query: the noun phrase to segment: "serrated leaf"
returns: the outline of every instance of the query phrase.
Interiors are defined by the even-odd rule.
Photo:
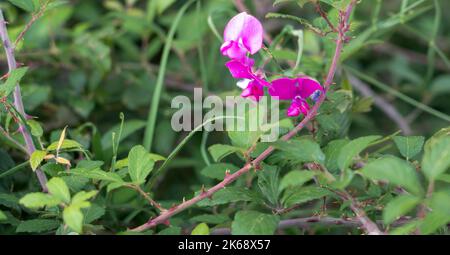
[[[231,231],[233,235],[273,235],[278,225],[279,221],[279,217],[274,215],[266,214],[255,211],[240,211],[236,213],[236,214],[231,227]]]
[[[326,157],[325,164],[326,168],[331,172],[335,172],[340,169],[339,168],[337,161],[338,163],[338,158],[341,151],[344,146],[349,143],[349,140],[345,139],[341,139],[337,140],[334,140],[328,143],[326,147],[324,149],[324,153]]]
[[[30,128],[31,134],[36,137],[41,137],[43,134],[43,130],[39,122],[36,121],[32,119],[28,120],[27,119],[27,123]]]
[[[446,171],[450,166],[450,136],[443,136],[439,138],[431,138],[426,144],[424,148],[424,155],[422,161],[422,168],[425,175],[429,180],[433,180]]]
[[[69,189],[66,184],[61,178],[57,177],[54,177],[48,181],[47,186],[47,187],[49,191],[53,196],[66,203],[69,203],[71,198],[70,194]]]
[[[33,12],[35,10],[35,6],[33,0],[8,0],[9,2],[18,7],[28,12]]]
[[[313,179],[313,178],[316,174],[316,173],[312,171],[302,170],[304,171],[298,170],[293,170],[288,173],[281,179],[280,186],[280,191],[284,190],[289,187],[299,187],[303,185],[305,183]]]
[[[120,176],[118,174],[110,172],[106,172],[100,169],[87,170],[87,169],[80,168],[70,169],[70,174],[84,177],[97,180],[102,180],[107,181],[116,182],[120,184],[124,182]]]
[[[86,192],[87,191],[81,191],[74,195],[71,202],[71,205],[80,207],[81,208],[85,208],[89,206],[90,204],[88,205],[83,202],[85,202],[93,197],[97,194],[97,191],[95,190],[94,190]],[[88,206],[85,206],[86,205]]]
[[[198,215],[190,219],[191,221],[196,222],[203,222],[211,224],[220,224],[229,221],[230,219],[227,215],[223,214],[201,214],[203,215]]]
[[[423,189],[416,172],[412,166],[407,162],[398,158],[391,156],[377,159],[367,164],[361,169],[361,173],[365,176],[371,179],[376,180],[382,180],[387,181],[394,185],[398,185],[401,186],[410,192],[414,194],[419,195],[423,194]]]
[[[417,197],[410,195],[401,195],[391,200],[385,207],[383,211],[383,220],[385,224],[389,225],[399,217],[404,215],[410,211],[414,208],[420,203],[421,199]]]
[[[242,152],[243,150],[240,148],[229,145],[221,144],[214,144],[208,148],[208,150],[214,160],[214,161],[218,162],[222,160],[225,157],[231,154],[238,152]]]
[[[278,199],[280,194],[279,181],[279,168],[275,166],[272,166],[264,164],[262,166],[262,171],[257,171],[258,181],[258,186],[262,193],[269,202],[273,205],[278,204]]]
[[[0,210],[0,221],[3,221],[7,219],[7,217],[5,213],[2,213],[4,212]]]
[[[192,230],[191,235],[209,235],[210,231],[208,225],[205,223],[200,223]]]
[[[78,148],[82,148],[82,145],[76,141],[68,139],[64,139],[59,148],[60,149],[67,149]],[[56,151],[58,148],[58,146],[59,142],[55,142],[51,144],[47,147],[48,152],[49,151]]]
[[[257,200],[255,194],[250,190],[245,188],[233,187],[226,187],[213,194],[212,199],[207,199],[200,201],[197,205],[201,207],[208,206],[208,207],[242,201],[253,201]],[[200,193],[198,192],[195,194],[197,195]]]
[[[84,222],[85,224],[89,224],[98,219],[102,217],[105,213],[105,208],[98,205],[94,203],[88,208],[84,208],[82,211],[84,216]]]
[[[393,139],[396,145],[400,152],[405,158],[409,159],[413,157],[419,153],[422,149],[422,147],[424,143],[424,137],[420,136],[405,136],[407,137],[399,136],[395,136]]]
[[[355,157],[362,151],[366,148],[374,141],[380,138],[380,136],[368,136],[364,137],[361,137],[351,141],[342,147],[342,148],[337,159],[337,163],[339,168],[343,170],[349,167]]]
[[[231,174],[235,172],[240,169],[236,166],[228,163],[215,163],[208,166],[207,166],[201,170],[201,174],[207,177],[219,180],[224,180],[226,171],[229,171],[230,173]]]
[[[65,208],[64,207],[63,215],[63,219],[66,225],[67,225],[74,231],[78,233],[82,233],[83,223],[83,215],[79,207],[75,206],[69,206]]]
[[[274,147],[282,151],[284,156],[289,160],[291,160],[297,163],[306,162],[312,162],[323,163],[325,160],[325,156],[321,150],[320,146],[316,142],[309,139],[296,139],[298,140],[282,141],[278,141],[273,144]]]
[[[23,68],[18,68],[13,70],[9,73],[8,78],[4,84],[0,85],[0,97],[6,97],[10,95],[14,90],[16,86],[20,81],[26,73],[28,69],[28,67],[21,67]]]
[[[28,232],[29,233],[35,233],[46,232],[57,229],[60,226],[61,222],[57,220],[49,219],[32,219],[34,220],[29,220],[21,222],[17,227],[16,229],[16,233]]]
[[[145,182],[146,178],[150,173],[153,169],[155,161],[150,157],[148,152],[143,146],[139,145],[132,148],[129,153],[128,157],[129,163],[128,170],[132,181],[137,184],[141,184]]]
[[[30,158],[30,165],[33,171],[35,171],[39,166],[44,159],[47,154],[47,151],[35,150],[32,154]]]
[[[294,205],[304,203],[313,200],[319,199],[325,196],[332,195],[332,194],[329,190],[315,186],[308,186],[306,187],[290,189],[289,189],[285,191],[285,195],[283,197],[283,203],[285,207],[290,207]]]
[[[23,205],[28,208],[35,209],[41,208],[44,207],[51,207],[56,206],[63,201],[61,200],[56,197],[52,195],[38,192],[34,193],[29,193],[19,200],[19,203]]]

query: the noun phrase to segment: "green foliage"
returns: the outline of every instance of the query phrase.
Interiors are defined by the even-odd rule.
[[[269,235],[274,233],[278,224],[279,220],[277,216],[262,213],[254,211],[238,211],[235,216],[231,228],[232,234],[239,235]]]

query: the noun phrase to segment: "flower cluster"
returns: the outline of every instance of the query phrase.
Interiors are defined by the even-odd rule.
[[[323,89],[319,82],[312,78],[307,76],[299,76],[295,78],[279,78],[269,82],[266,80],[265,75],[261,70],[255,70],[254,66],[255,62],[250,56],[258,52],[263,46],[263,28],[260,22],[254,17],[244,12],[242,12],[231,19],[225,28],[224,33],[224,42],[221,47],[220,50],[223,55],[229,57],[230,61],[225,64],[234,78],[239,79],[236,85],[243,89],[241,96],[245,98],[250,98],[258,102],[264,94],[264,87],[267,87],[270,95],[280,100],[290,100],[291,104],[287,111],[287,115],[292,118],[301,114],[306,115],[311,107],[305,99],[310,98],[314,101],[318,100],[319,96],[323,93]]]

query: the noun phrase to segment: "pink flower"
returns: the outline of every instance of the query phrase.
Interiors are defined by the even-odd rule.
[[[252,16],[247,14],[245,11],[233,17],[231,20],[230,20],[225,28],[224,33],[224,42],[221,47],[221,51],[224,56],[227,56],[232,59],[241,59],[245,57],[248,51],[252,55],[261,49],[263,41],[263,28],[260,22],[256,18]]]
[[[228,68],[232,76],[237,79],[242,79],[237,82],[237,86],[243,89],[241,96],[245,98],[249,97],[257,101],[259,101],[262,96],[264,96],[264,86],[268,86],[271,84],[264,80],[263,75],[259,73],[253,72],[252,68],[254,63],[252,59],[248,58],[244,58],[242,61],[234,59],[229,61],[225,64]]]
[[[323,89],[319,82],[307,76],[295,78],[280,78],[272,81],[271,85],[269,89],[269,94],[274,97],[278,97],[279,100],[291,100],[291,104],[287,111],[287,115],[290,117],[294,117],[301,114],[306,115],[309,111],[310,108],[306,100],[307,98],[311,98],[314,102],[318,100],[319,96],[323,93]]]

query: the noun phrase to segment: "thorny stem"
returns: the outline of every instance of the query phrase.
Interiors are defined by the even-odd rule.
[[[136,191],[146,199],[150,204],[151,205],[158,209],[158,210],[162,212],[167,211],[166,209],[165,209],[158,203],[151,198],[148,193],[145,192],[140,186],[131,184],[126,186]]]
[[[6,26],[6,22],[4,18],[2,10],[0,8],[0,35],[7,59],[9,70],[11,72],[17,68],[17,64],[14,55],[14,49],[12,45],[8,35]],[[19,132],[23,135],[26,146],[27,153],[29,157],[36,149],[31,136],[26,127],[23,123],[19,122]],[[17,84],[15,88],[13,96],[14,98],[14,105],[17,111],[26,119],[21,93],[20,86]],[[40,184],[44,192],[47,192],[47,186],[46,188],[47,179],[44,173],[40,169],[36,169],[36,174],[38,178]]]
[[[325,13],[321,7],[320,3],[318,1],[316,4],[316,10],[322,17],[326,22],[332,31],[337,32],[337,30],[330,20],[329,19],[327,13]]]
[[[337,226],[350,227],[352,228],[357,227],[361,227],[361,223],[358,219],[354,218],[337,218],[325,216],[313,216],[309,217],[289,219],[280,221],[278,225],[277,230],[283,230],[289,228],[295,227],[300,228],[307,228],[314,224],[318,224],[322,226]],[[211,235],[227,235],[231,234],[231,228],[217,228],[211,231]],[[409,222],[411,220],[407,218],[401,218],[394,222],[391,226],[401,226]],[[380,220],[379,224],[384,224]]]
[[[16,39],[14,43],[14,47],[18,46],[17,45],[23,38],[26,33],[30,28],[44,13],[47,7],[51,0],[47,0],[40,8],[38,12],[37,13],[32,15],[32,19],[26,24],[24,29],[21,32]]]
[[[260,163],[274,151],[274,147],[270,146],[255,159],[249,163],[245,164],[242,168],[235,173],[226,175],[223,181],[222,181],[208,190],[204,190],[198,195],[193,198],[171,208],[145,223],[144,224],[133,229],[130,231],[143,231],[147,229],[152,228],[162,223],[166,223],[173,216],[181,212],[202,200],[206,198],[210,198],[216,192],[224,188],[228,185],[253,168],[258,168]],[[333,81],[345,39],[345,34],[348,30],[349,26],[348,24],[350,15],[357,0],[352,0],[344,13],[341,13],[341,18],[338,31],[338,37],[336,41],[336,47],[332,62],[324,84],[325,93],[322,94],[312,109],[298,125],[292,130],[281,138],[282,140],[286,141],[292,138],[300,131],[317,115],[318,110],[326,97],[326,93]]]

